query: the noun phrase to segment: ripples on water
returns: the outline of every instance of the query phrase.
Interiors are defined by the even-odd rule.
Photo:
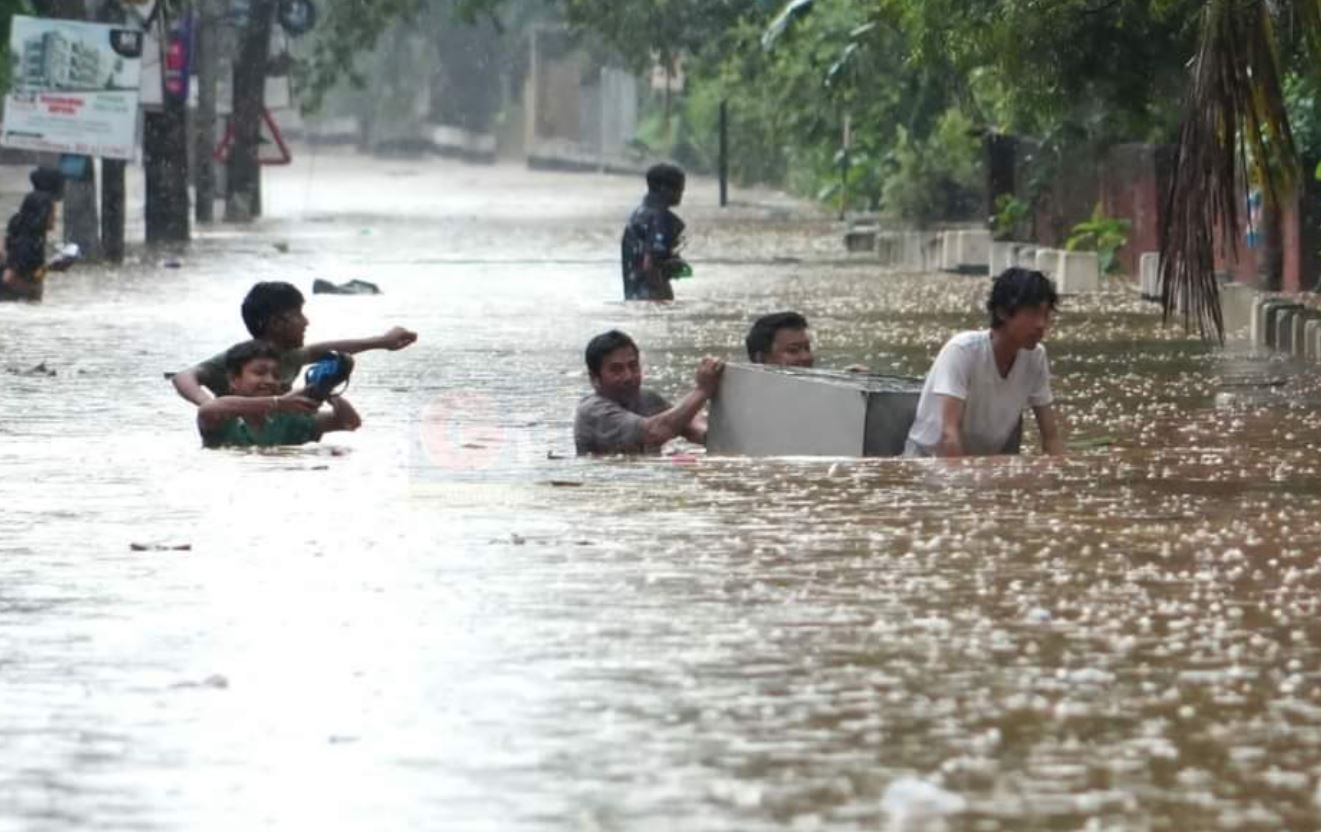
[[[920,375],[951,332],[981,325],[984,279],[884,273],[841,256],[831,224],[747,208],[718,223],[700,183],[687,207],[698,274],[666,309],[617,303],[617,221],[637,195],[631,181],[437,165],[414,177],[400,165],[320,161],[271,177],[271,218],[251,233],[205,231],[174,270],[154,256],[115,273],[86,268],[54,279],[44,306],[0,305],[3,368],[22,372],[43,361],[55,375],[6,373],[0,403],[0,817],[20,828],[878,829],[1315,829],[1321,729],[1318,671],[1318,374],[1272,357],[1208,348],[1168,328],[1125,288],[1067,302],[1049,346],[1067,436],[1087,446],[1067,458],[965,461],[664,459],[634,462],[569,460],[572,406],[587,387],[580,351],[591,334],[616,324],[638,337],[652,384],[677,395],[703,352],[737,356],[747,324],[761,311],[797,307],[814,322],[820,362]],[[236,305],[252,280],[287,278],[306,288],[314,277],[375,279],[386,291],[380,298],[310,297],[311,338],[367,334],[400,322],[423,336],[409,352],[363,356],[350,394],[367,425],[315,447],[266,453],[204,452],[162,374],[242,338]],[[193,548],[133,552],[131,542]]]

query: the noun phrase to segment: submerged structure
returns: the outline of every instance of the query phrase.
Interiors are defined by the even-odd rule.
[[[921,379],[823,370],[755,365],[733,364],[726,366],[719,392],[711,403],[707,448],[711,454],[762,456],[900,456],[915,416],[923,383]]]

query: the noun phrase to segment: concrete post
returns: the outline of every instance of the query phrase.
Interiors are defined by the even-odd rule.
[[[1306,360],[1317,361],[1321,356],[1318,352],[1318,339],[1321,335],[1321,318],[1313,318],[1305,321],[1303,332],[1304,345],[1303,356]]]
[[[1268,295],[1258,295],[1253,307],[1253,316],[1251,324],[1251,341],[1255,346],[1263,347],[1268,345],[1268,331],[1270,327],[1271,314],[1274,307],[1285,302],[1278,298]]]
[[[1302,309],[1293,322],[1289,347],[1289,352],[1297,358],[1306,358],[1306,342],[1305,337],[1307,324],[1321,320],[1321,313],[1315,309]]]
[[[1017,244],[1009,241],[993,241],[990,245],[988,257],[988,270],[991,276],[997,276],[1005,270],[1015,265],[1015,252]]]
[[[1059,271],[1060,256],[1061,252],[1054,249],[1042,248],[1036,250],[1035,257],[1035,269],[1043,273],[1046,277],[1054,279]]]
[[[1161,297],[1160,268],[1160,258],[1158,252],[1149,252],[1139,255],[1139,291],[1142,299],[1152,301],[1159,301]]]
[[[1300,304],[1285,301],[1271,306],[1268,311],[1266,322],[1265,342],[1264,346],[1270,349],[1276,350],[1280,349],[1281,339],[1280,335],[1286,316],[1292,317],[1296,312],[1302,308]]]
[[[1237,332],[1240,338],[1244,331],[1252,326],[1255,315],[1257,293],[1250,287],[1239,284],[1227,284],[1220,287],[1222,315],[1227,336],[1234,337]]]
[[[1079,294],[1101,291],[1099,257],[1095,252],[1065,251],[1058,254],[1058,273],[1055,278],[1059,292],[1066,294]]]

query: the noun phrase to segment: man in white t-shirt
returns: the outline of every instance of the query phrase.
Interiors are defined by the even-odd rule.
[[[1045,454],[1062,454],[1064,449],[1053,406],[1047,355],[1042,343],[1058,303],[1058,295],[1051,281],[1040,272],[1011,267],[994,280],[987,306],[991,319],[990,330],[962,332],[945,343],[927,376],[905,448],[905,456],[941,456],[992,455],[1017,452],[1014,443],[1024,408],[1031,407],[1037,421]]]

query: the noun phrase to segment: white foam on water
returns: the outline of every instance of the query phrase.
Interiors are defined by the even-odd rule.
[[[948,828],[946,818],[967,811],[967,802],[965,798],[930,782],[914,776],[901,776],[888,785],[881,799],[882,808],[889,819],[886,828],[890,832],[942,832]]]

